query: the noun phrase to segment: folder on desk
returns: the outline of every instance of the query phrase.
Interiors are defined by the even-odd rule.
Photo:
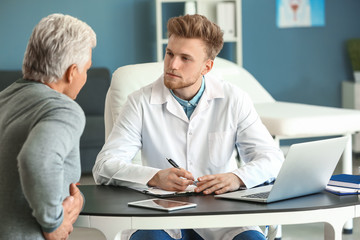
[[[149,195],[160,197],[168,197],[181,196],[188,195],[197,194],[199,193],[195,193],[194,190],[197,187],[194,185],[190,185],[183,191],[179,191],[181,192],[175,191],[171,191],[163,190],[158,188],[150,187],[128,187],[135,190],[146,194]]]
[[[360,189],[360,175],[344,174],[336,174],[338,175],[333,175],[330,179],[329,183],[327,184],[329,185],[341,187],[355,188]]]

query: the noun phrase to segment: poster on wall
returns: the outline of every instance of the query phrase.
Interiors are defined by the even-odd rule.
[[[277,26],[280,28],[306,27],[314,27],[325,26],[325,0],[276,0],[276,6]]]

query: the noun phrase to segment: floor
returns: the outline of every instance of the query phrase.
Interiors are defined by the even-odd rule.
[[[312,224],[290,225],[286,225],[282,226],[282,240],[318,240],[323,238],[324,225],[321,223],[314,223]],[[69,239],[72,240],[100,240],[105,239],[102,233],[95,229],[75,228]],[[343,240],[360,240],[360,218],[355,218],[353,224],[353,234],[343,234]],[[354,156],[353,167],[353,174],[360,174],[360,156]],[[91,175],[83,175],[80,182],[83,185],[95,184]],[[340,163],[336,169],[334,174],[341,173],[341,168]]]

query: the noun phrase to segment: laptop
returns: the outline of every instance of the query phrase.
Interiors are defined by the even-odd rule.
[[[325,189],[335,169],[348,141],[348,136],[308,142],[291,145],[285,160],[273,185],[267,185],[259,187],[217,195],[214,197],[219,198],[223,198],[236,200],[249,201],[268,203],[306,195],[317,193]]]

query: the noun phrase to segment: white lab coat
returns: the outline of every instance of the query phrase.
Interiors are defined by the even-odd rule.
[[[283,161],[283,154],[277,146],[256,112],[251,100],[247,94],[232,84],[221,80],[209,73],[205,77],[205,90],[190,119],[188,119],[183,109],[163,83],[163,76],[153,83],[135,92],[129,96],[103,148],[97,157],[93,172],[96,183],[126,186],[140,184],[145,185],[159,170],[171,167],[166,158],[170,158],[176,161],[179,166],[191,172],[195,178],[209,174],[232,172],[242,179],[246,186],[250,188],[276,177]],[[229,239],[245,229],[243,227],[233,229],[209,229],[195,230],[206,239]],[[240,154],[241,159],[245,164],[239,168],[235,159],[231,157],[235,147]],[[139,150],[141,150],[142,165],[133,164],[131,161]],[[167,230],[175,238],[179,232]],[[231,232],[231,236],[227,235]]]

